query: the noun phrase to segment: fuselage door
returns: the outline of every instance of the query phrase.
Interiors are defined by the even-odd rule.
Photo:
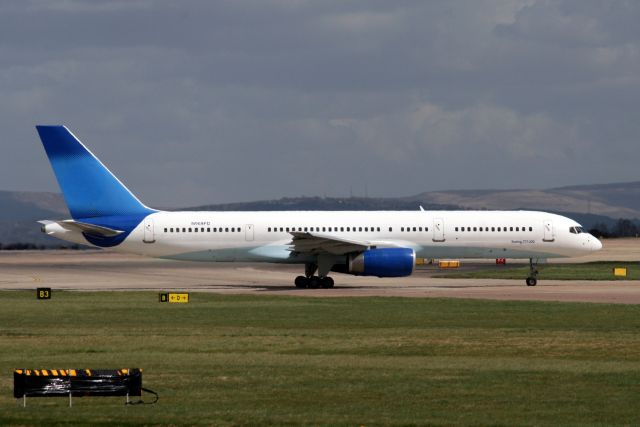
[[[254,225],[252,224],[246,224],[245,227],[245,240],[248,241],[253,241],[254,239]]]
[[[543,224],[544,232],[543,241],[547,242],[551,242],[555,240],[553,224],[551,220],[545,220]]]
[[[146,243],[155,243],[154,224],[153,219],[150,218],[150,216],[147,216],[144,221],[144,235],[143,242]]]
[[[441,242],[445,241],[444,228],[444,222],[442,218],[434,218],[433,225],[433,241],[436,242]]]

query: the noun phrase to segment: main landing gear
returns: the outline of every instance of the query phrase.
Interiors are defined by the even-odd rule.
[[[298,288],[311,288],[309,289],[325,288],[326,289],[334,287],[334,282],[332,278],[327,276],[322,278],[318,276],[307,277],[303,276],[298,276],[295,280],[295,286]]]
[[[295,282],[295,286],[298,288],[309,288],[311,289],[324,288],[326,289],[334,287],[334,281],[331,277],[324,275],[316,276],[314,275],[318,267],[316,264],[305,264],[305,276],[300,276],[296,277]]]
[[[530,268],[529,275],[526,280],[526,285],[529,286],[536,286],[537,284],[537,278],[538,274],[537,265],[537,259],[535,263],[534,262],[533,258],[530,258],[530,262],[529,264]]]

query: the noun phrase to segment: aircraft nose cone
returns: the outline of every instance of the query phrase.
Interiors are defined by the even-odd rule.
[[[591,239],[590,244],[590,249],[593,251],[598,251],[602,249],[602,243],[595,237]]]

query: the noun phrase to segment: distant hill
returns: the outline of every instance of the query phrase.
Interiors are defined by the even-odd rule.
[[[0,243],[4,245],[19,243],[30,243],[47,246],[60,246],[60,241],[40,232],[40,226],[36,221],[45,219],[70,217],[68,211],[61,195],[56,193],[36,192],[18,192],[0,191]]]
[[[600,222],[611,228],[618,218],[629,218],[640,226],[640,180],[639,182],[563,187],[546,190],[462,190],[427,192],[408,197],[392,198],[349,198],[293,197],[270,200],[240,203],[212,204],[186,208],[184,210],[252,211],[297,210],[418,210],[421,205],[427,210],[464,209],[488,209],[510,210],[527,209],[547,211],[562,214],[575,219],[588,229]],[[62,196],[57,193],[0,191],[0,245],[25,242],[52,247],[60,246],[60,241],[42,234],[36,220],[47,219],[69,218],[69,214]]]
[[[640,218],[640,181],[637,182],[563,187],[546,190],[465,190],[426,192],[418,195],[404,198],[404,200],[426,203],[455,205],[468,209],[530,209],[557,212],[572,212],[605,216],[612,218]]]
[[[437,210],[460,209],[457,205],[439,204],[394,198],[338,198],[304,197],[295,197],[261,201],[238,203],[204,205],[184,209],[192,211],[204,211],[208,210],[217,211],[264,211],[287,210],[333,210],[337,211],[354,210],[418,210],[421,205],[426,210]]]

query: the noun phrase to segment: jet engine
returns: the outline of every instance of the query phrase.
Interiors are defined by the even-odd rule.
[[[380,248],[378,249],[370,249],[361,253],[348,256],[346,273],[355,275],[385,277],[402,277],[411,275],[414,271],[416,256],[414,250],[410,248]]]

